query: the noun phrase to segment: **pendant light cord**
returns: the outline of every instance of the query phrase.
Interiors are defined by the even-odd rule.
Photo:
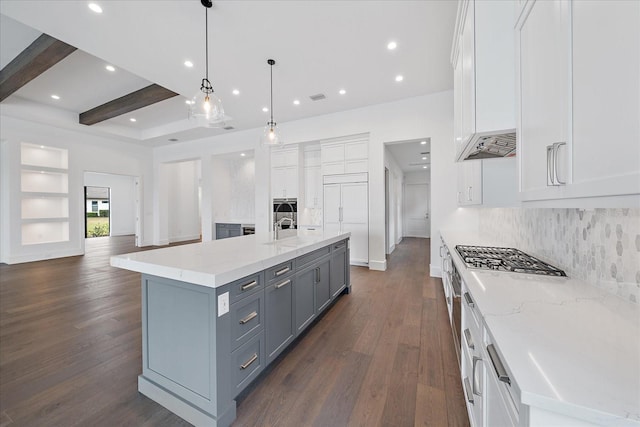
[[[270,64],[270,102],[271,120],[271,124],[273,124],[273,79],[272,70],[273,64]]]
[[[208,8],[205,8],[205,43],[206,71],[206,79],[209,80],[208,77],[208,48]]]

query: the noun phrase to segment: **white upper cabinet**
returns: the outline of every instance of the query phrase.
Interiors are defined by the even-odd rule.
[[[336,175],[354,173],[361,173],[368,172],[368,135],[358,135],[358,136],[343,138],[321,142],[321,161],[322,175]]]
[[[640,1],[588,1],[546,0],[525,3],[516,26],[518,60],[519,136],[518,146],[521,196],[523,201],[563,200],[588,197],[625,196],[631,205],[637,204],[640,193],[640,43]]]
[[[515,53],[513,26],[515,11],[515,3],[511,1],[497,0],[460,0],[451,58],[454,71],[454,129],[456,148],[456,160],[462,160],[469,152],[474,150],[482,136],[515,132]]]
[[[304,203],[305,207],[315,209],[322,208],[322,184],[322,178],[320,156],[320,145],[317,145],[304,148]]]
[[[483,190],[482,186],[483,182],[482,176],[483,172],[482,160],[475,160],[471,161],[466,161],[457,164],[458,170],[458,176],[457,185],[458,183],[457,200],[459,206],[472,205],[479,205],[483,203]]]
[[[277,147],[271,149],[271,198],[298,198],[299,192],[299,150],[297,145],[292,146]]]

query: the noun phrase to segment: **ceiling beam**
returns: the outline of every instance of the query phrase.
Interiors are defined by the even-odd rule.
[[[156,84],[151,85],[113,100],[84,112],[79,115],[79,124],[92,125],[136,110],[173,97],[178,95],[178,94],[163,87]]]
[[[13,93],[31,81],[76,50],[77,48],[67,44],[46,34],[42,34],[15,58],[0,71],[0,103]]]

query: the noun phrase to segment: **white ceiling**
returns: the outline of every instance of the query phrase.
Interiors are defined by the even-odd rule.
[[[385,146],[388,152],[404,172],[410,172],[430,170],[431,166],[431,158],[430,147],[431,143],[430,138],[423,138],[423,139],[386,144]],[[421,144],[424,140],[427,144]],[[426,160],[422,158],[426,156]]]
[[[230,1],[216,1],[209,14],[210,78],[217,94],[222,98],[226,114],[234,119],[228,123],[238,130],[264,126],[270,114],[261,111],[269,102],[269,58],[274,58],[274,118],[278,123],[448,90],[453,86],[449,56],[457,2],[453,0],[393,1]],[[0,1],[2,36],[0,43],[2,66],[23,49],[42,31],[80,49],[4,100],[3,106],[28,100],[79,113],[152,83],[156,83],[182,95],[93,126],[90,131],[108,133],[117,138],[150,145],[168,144],[171,137],[182,141],[228,132],[223,130],[200,128],[187,120],[185,100],[195,94],[204,75],[204,8],[198,0],[130,1],[99,0],[104,12],[99,15],[89,10],[85,1]],[[323,92],[328,98],[314,103],[308,97]],[[388,41],[396,41],[398,46],[393,52],[386,48]],[[103,67],[108,64],[115,66],[117,72],[107,72]],[[183,65],[188,58],[196,65],[190,69]],[[399,84],[394,78],[399,73],[405,77]],[[54,93],[62,97],[58,102],[49,97]],[[344,96],[337,93],[342,87],[348,92]],[[239,96],[232,95],[233,88],[241,91]],[[294,98],[300,100],[300,106],[293,105]]]

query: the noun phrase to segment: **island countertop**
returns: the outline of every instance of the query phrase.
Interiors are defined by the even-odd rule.
[[[110,264],[115,267],[214,288],[225,284],[339,241],[349,238],[350,233],[336,233],[299,230],[296,236],[274,241],[272,234],[257,234],[219,240],[170,247],[120,255],[111,257]]]

